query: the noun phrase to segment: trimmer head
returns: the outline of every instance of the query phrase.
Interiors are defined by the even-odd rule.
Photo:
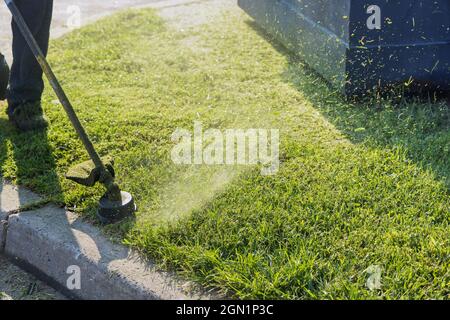
[[[99,200],[99,208],[97,212],[98,217],[102,223],[108,224],[117,222],[122,219],[133,215],[136,210],[136,206],[133,198],[129,193],[122,191],[114,181],[115,172],[113,166],[114,160],[110,157],[104,157],[100,159],[103,163],[103,167],[97,167],[92,160],[86,161],[69,169],[68,173],[66,175],[67,178],[79,184],[90,187],[94,186],[97,182],[101,182],[106,187],[107,191],[103,197]]]
[[[133,198],[130,193],[121,191],[121,200],[117,201],[111,201],[106,194],[101,198],[99,204],[99,208],[97,212],[97,215],[101,222],[107,224],[113,223],[118,221],[129,216],[132,216],[137,209]]]

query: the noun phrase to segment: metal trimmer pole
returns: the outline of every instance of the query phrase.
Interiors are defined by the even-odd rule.
[[[102,173],[102,183],[113,193],[120,193],[120,189],[114,185],[113,177],[106,168],[95,149],[86,132],[79,120],[71,104],[64,91],[48,63],[43,53],[32,34],[22,15],[15,4],[13,0],[4,0],[10,11],[15,21],[33,54],[37,60],[63,107],[68,117],[96,167],[100,168]]]

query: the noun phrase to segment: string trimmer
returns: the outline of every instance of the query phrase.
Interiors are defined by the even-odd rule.
[[[109,158],[100,158],[82,125],[79,120],[70,102],[37,43],[16,5],[13,0],[4,0],[9,9],[24,38],[41,67],[64,109],[76,132],[87,151],[91,160],[85,162],[70,169],[66,175],[67,178],[85,186],[92,186],[99,182],[105,186],[106,192],[99,202],[98,216],[103,223],[111,223],[119,220],[134,213],[136,209],[133,197],[128,193],[120,190],[119,186],[114,180],[115,175],[113,167],[113,161]]]

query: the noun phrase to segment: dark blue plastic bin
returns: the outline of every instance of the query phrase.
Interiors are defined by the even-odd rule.
[[[415,89],[450,90],[450,0],[373,0],[369,2],[360,0],[238,0],[239,6],[247,12],[260,25],[272,34],[288,48],[296,53],[306,62],[346,95],[361,95],[379,88],[385,88],[393,85],[404,84]],[[369,28],[367,22],[376,11],[368,11],[369,7],[374,5],[380,9],[380,28]]]

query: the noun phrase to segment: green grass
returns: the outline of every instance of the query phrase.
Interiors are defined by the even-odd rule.
[[[119,185],[134,194],[140,209],[136,218],[104,229],[159,262],[161,267],[174,269],[187,278],[239,298],[274,298],[299,299],[338,298],[400,299],[449,298],[450,272],[449,220],[450,156],[450,110],[444,103],[406,102],[396,105],[386,101],[375,107],[370,103],[348,103],[301,63],[269,39],[244,16],[232,11],[213,24],[175,31],[158,18],[151,10],[124,12],[52,42],[50,59],[90,135],[102,155],[110,154],[115,158]],[[65,180],[62,175],[70,165],[86,159],[86,154],[48,88],[44,98],[46,113],[52,123],[47,133],[37,135],[16,133],[1,115],[0,165],[4,176],[83,213],[86,219],[92,219],[101,188],[85,189]],[[258,167],[204,166],[177,166],[170,161],[171,134],[178,127],[191,129],[196,119],[211,128],[280,128],[282,166],[275,176],[262,176]],[[381,289],[367,289],[368,268],[375,265],[382,268]]]

